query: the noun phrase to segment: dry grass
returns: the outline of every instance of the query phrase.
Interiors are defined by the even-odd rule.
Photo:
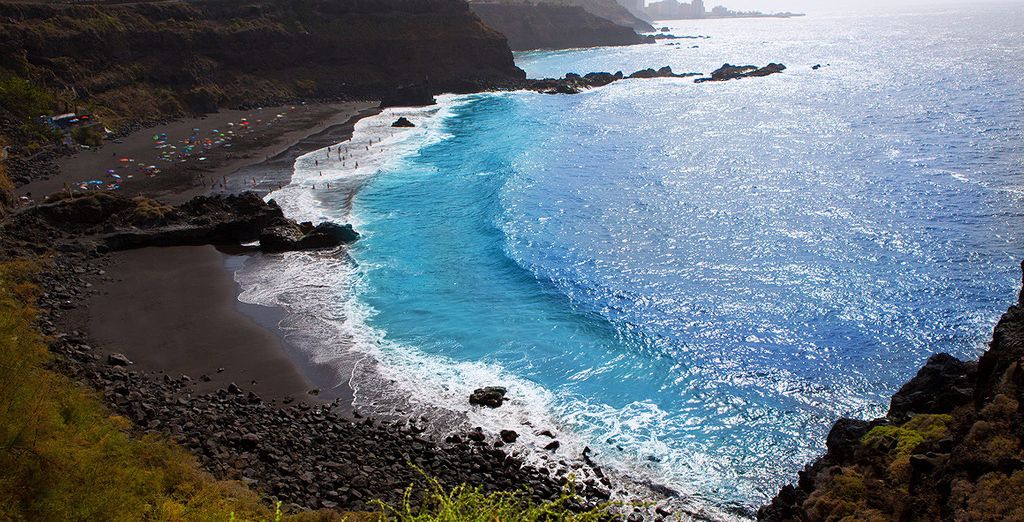
[[[157,520],[161,521],[294,520],[341,520],[340,513],[312,513],[294,517],[277,517],[258,495],[237,482],[218,481],[200,469],[194,459],[180,447],[154,436],[132,437],[128,420],[109,413],[94,395],[46,368],[50,355],[44,340],[32,326],[37,314],[33,304],[40,290],[31,282],[39,266],[29,261],[0,262],[0,512],[5,520]]]

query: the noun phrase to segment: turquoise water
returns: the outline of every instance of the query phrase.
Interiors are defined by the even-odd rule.
[[[935,351],[976,358],[999,315],[1015,299],[1024,247],[1024,147],[1024,14],[1019,3],[974,10],[923,10],[886,17],[858,15],[776,20],[669,22],[675,34],[705,35],[711,38],[618,48],[520,54],[516,61],[533,77],[671,65],[675,70],[709,72],[723,62],[789,65],[784,75],[701,86],[682,79],[623,81],[575,96],[511,93],[445,97],[440,108],[410,112],[419,129],[408,136],[379,132],[393,146],[386,160],[374,164],[348,210],[343,193],[319,195],[316,217],[353,218],[364,236],[349,253],[356,263],[332,297],[349,304],[338,316],[355,338],[369,330],[375,361],[393,372],[363,396],[412,382],[414,403],[466,409],[464,391],[480,385],[507,384],[515,401],[505,413],[468,412],[472,423],[555,426],[570,440],[565,456],[587,444],[598,461],[635,477],[667,485],[691,499],[749,514],[821,451],[828,428],[840,415],[867,418],[885,414],[889,396]]]

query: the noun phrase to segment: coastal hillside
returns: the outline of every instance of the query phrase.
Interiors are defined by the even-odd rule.
[[[512,2],[476,2],[471,4],[472,10],[489,26],[506,36],[511,49],[516,51],[540,49],[561,49],[586,47],[631,45],[646,42],[650,38],[639,35],[630,27],[616,23],[591,13],[580,5],[558,5],[546,3],[535,4]]]
[[[648,22],[633,15],[630,11],[614,0],[545,0],[544,3],[555,5],[578,6],[590,13],[619,25],[630,27],[638,32],[652,32],[656,29]]]
[[[999,319],[987,352],[977,361],[964,362],[944,353],[933,356],[922,369],[893,396],[887,416],[870,422],[851,419],[839,419],[827,435],[827,454],[801,472],[797,486],[785,486],[772,502],[759,511],[758,520],[773,522],[796,520],[968,520],[977,521],[1024,520],[1024,482],[1021,407],[1024,396],[1024,289],[1017,302]]]
[[[327,0],[267,0],[244,2],[205,0],[115,4],[0,3],[0,117],[16,143],[33,137],[19,134],[19,124],[46,111],[74,111],[87,106],[110,129],[188,114],[214,111],[219,107],[247,106],[300,99],[335,98],[382,99],[404,84],[429,82],[430,92],[474,90],[485,84],[523,78],[523,72],[516,68],[504,37],[483,24],[461,0],[359,0],[342,2]]]

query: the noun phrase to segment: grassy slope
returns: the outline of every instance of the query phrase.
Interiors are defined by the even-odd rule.
[[[95,397],[60,375],[45,368],[50,356],[44,340],[33,328],[36,311],[32,306],[39,289],[31,282],[37,266],[27,261],[10,261],[0,264],[0,413],[0,513],[17,520],[228,520],[233,512],[238,519],[251,520],[270,519],[273,515],[256,494],[234,482],[217,481],[200,470],[193,459],[179,447],[154,437],[131,437],[127,420],[109,414]]]

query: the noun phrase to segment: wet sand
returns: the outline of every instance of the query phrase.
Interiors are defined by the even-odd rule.
[[[344,410],[351,402],[351,392],[344,381],[332,388],[339,380],[333,369],[305,366],[299,363],[276,327],[282,310],[243,304],[237,300],[239,288],[224,265],[228,256],[212,246],[194,247],[149,248],[113,254],[106,270],[110,277],[96,283],[86,308],[86,326],[92,337],[108,352],[122,353],[135,363],[134,368],[153,373],[165,373],[173,377],[188,375],[196,384],[195,391],[201,393],[226,388],[232,383],[269,401],[291,399],[309,402],[324,402],[338,399]],[[320,390],[316,395],[308,393],[314,389]]]

